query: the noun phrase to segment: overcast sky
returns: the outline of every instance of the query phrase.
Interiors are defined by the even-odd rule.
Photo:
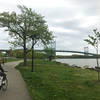
[[[17,5],[24,5],[31,8],[42,15],[45,16],[45,20],[46,20],[50,30],[54,32],[53,33],[56,38],[55,37],[56,43],[56,49],[65,50],[75,50],[82,51],[85,49],[83,48],[89,45],[85,42],[84,41],[85,38],[87,38],[88,34],[93,34],[92,30],[95,28],[99,28],[97,29],[100,30],[100,0],[0,0],[0,12],[7,11],[18,11]],[[9,47],[8,42],[7,42],[9,38],[7,33],[2,29],[0,29],[0,49],[3,48],[8,49]],[[93,49],[90,45],[89,47],[89,51],[93,53]]]

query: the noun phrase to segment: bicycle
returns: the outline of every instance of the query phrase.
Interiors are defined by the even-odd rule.
[[[0,90],[6,91],[8,86],[8,81],[6,73],[5,75],[5,79],[4,76],[0,76]],[[7,72],[6,70],[5,72]]]

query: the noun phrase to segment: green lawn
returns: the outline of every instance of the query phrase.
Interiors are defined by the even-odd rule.
[[[9,62],[22,60],[23,59],[19,58],[9,57],[8,58],[4,58],[4,62],[6,63]]]
[[[31,96],[32,96],[33,100],[100,100],[100,84],[97,80],[97,72],[96,72],[92,70],[76,68],[72,68],[68,66],[65,66],[61,64],[54,62],[49,62],[41,60],[35,60],[35,65],[34,70],[35,70],[32,74],[31,69],[31,64],[30,60],[27,67],[23,67],[23,65],[22,63],[18,66],[17,67],[20,71],[23,77],[26,82]]]

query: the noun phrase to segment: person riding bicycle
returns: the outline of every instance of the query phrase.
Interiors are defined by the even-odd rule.
[[[1,65],[2,61],[1,57],[0,60],[0,76],[4,77],[3,78],[3,82],[5,80],[6,76],[7,75],[3,72],[5,72]]]

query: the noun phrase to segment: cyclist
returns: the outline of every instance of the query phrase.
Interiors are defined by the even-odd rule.
[[[1,57],[0,59],[0,76],[4,77],[3,78],[3,82],[6,78],[6,73],[5,75],[4,70],[1,65],[2,61]]]

